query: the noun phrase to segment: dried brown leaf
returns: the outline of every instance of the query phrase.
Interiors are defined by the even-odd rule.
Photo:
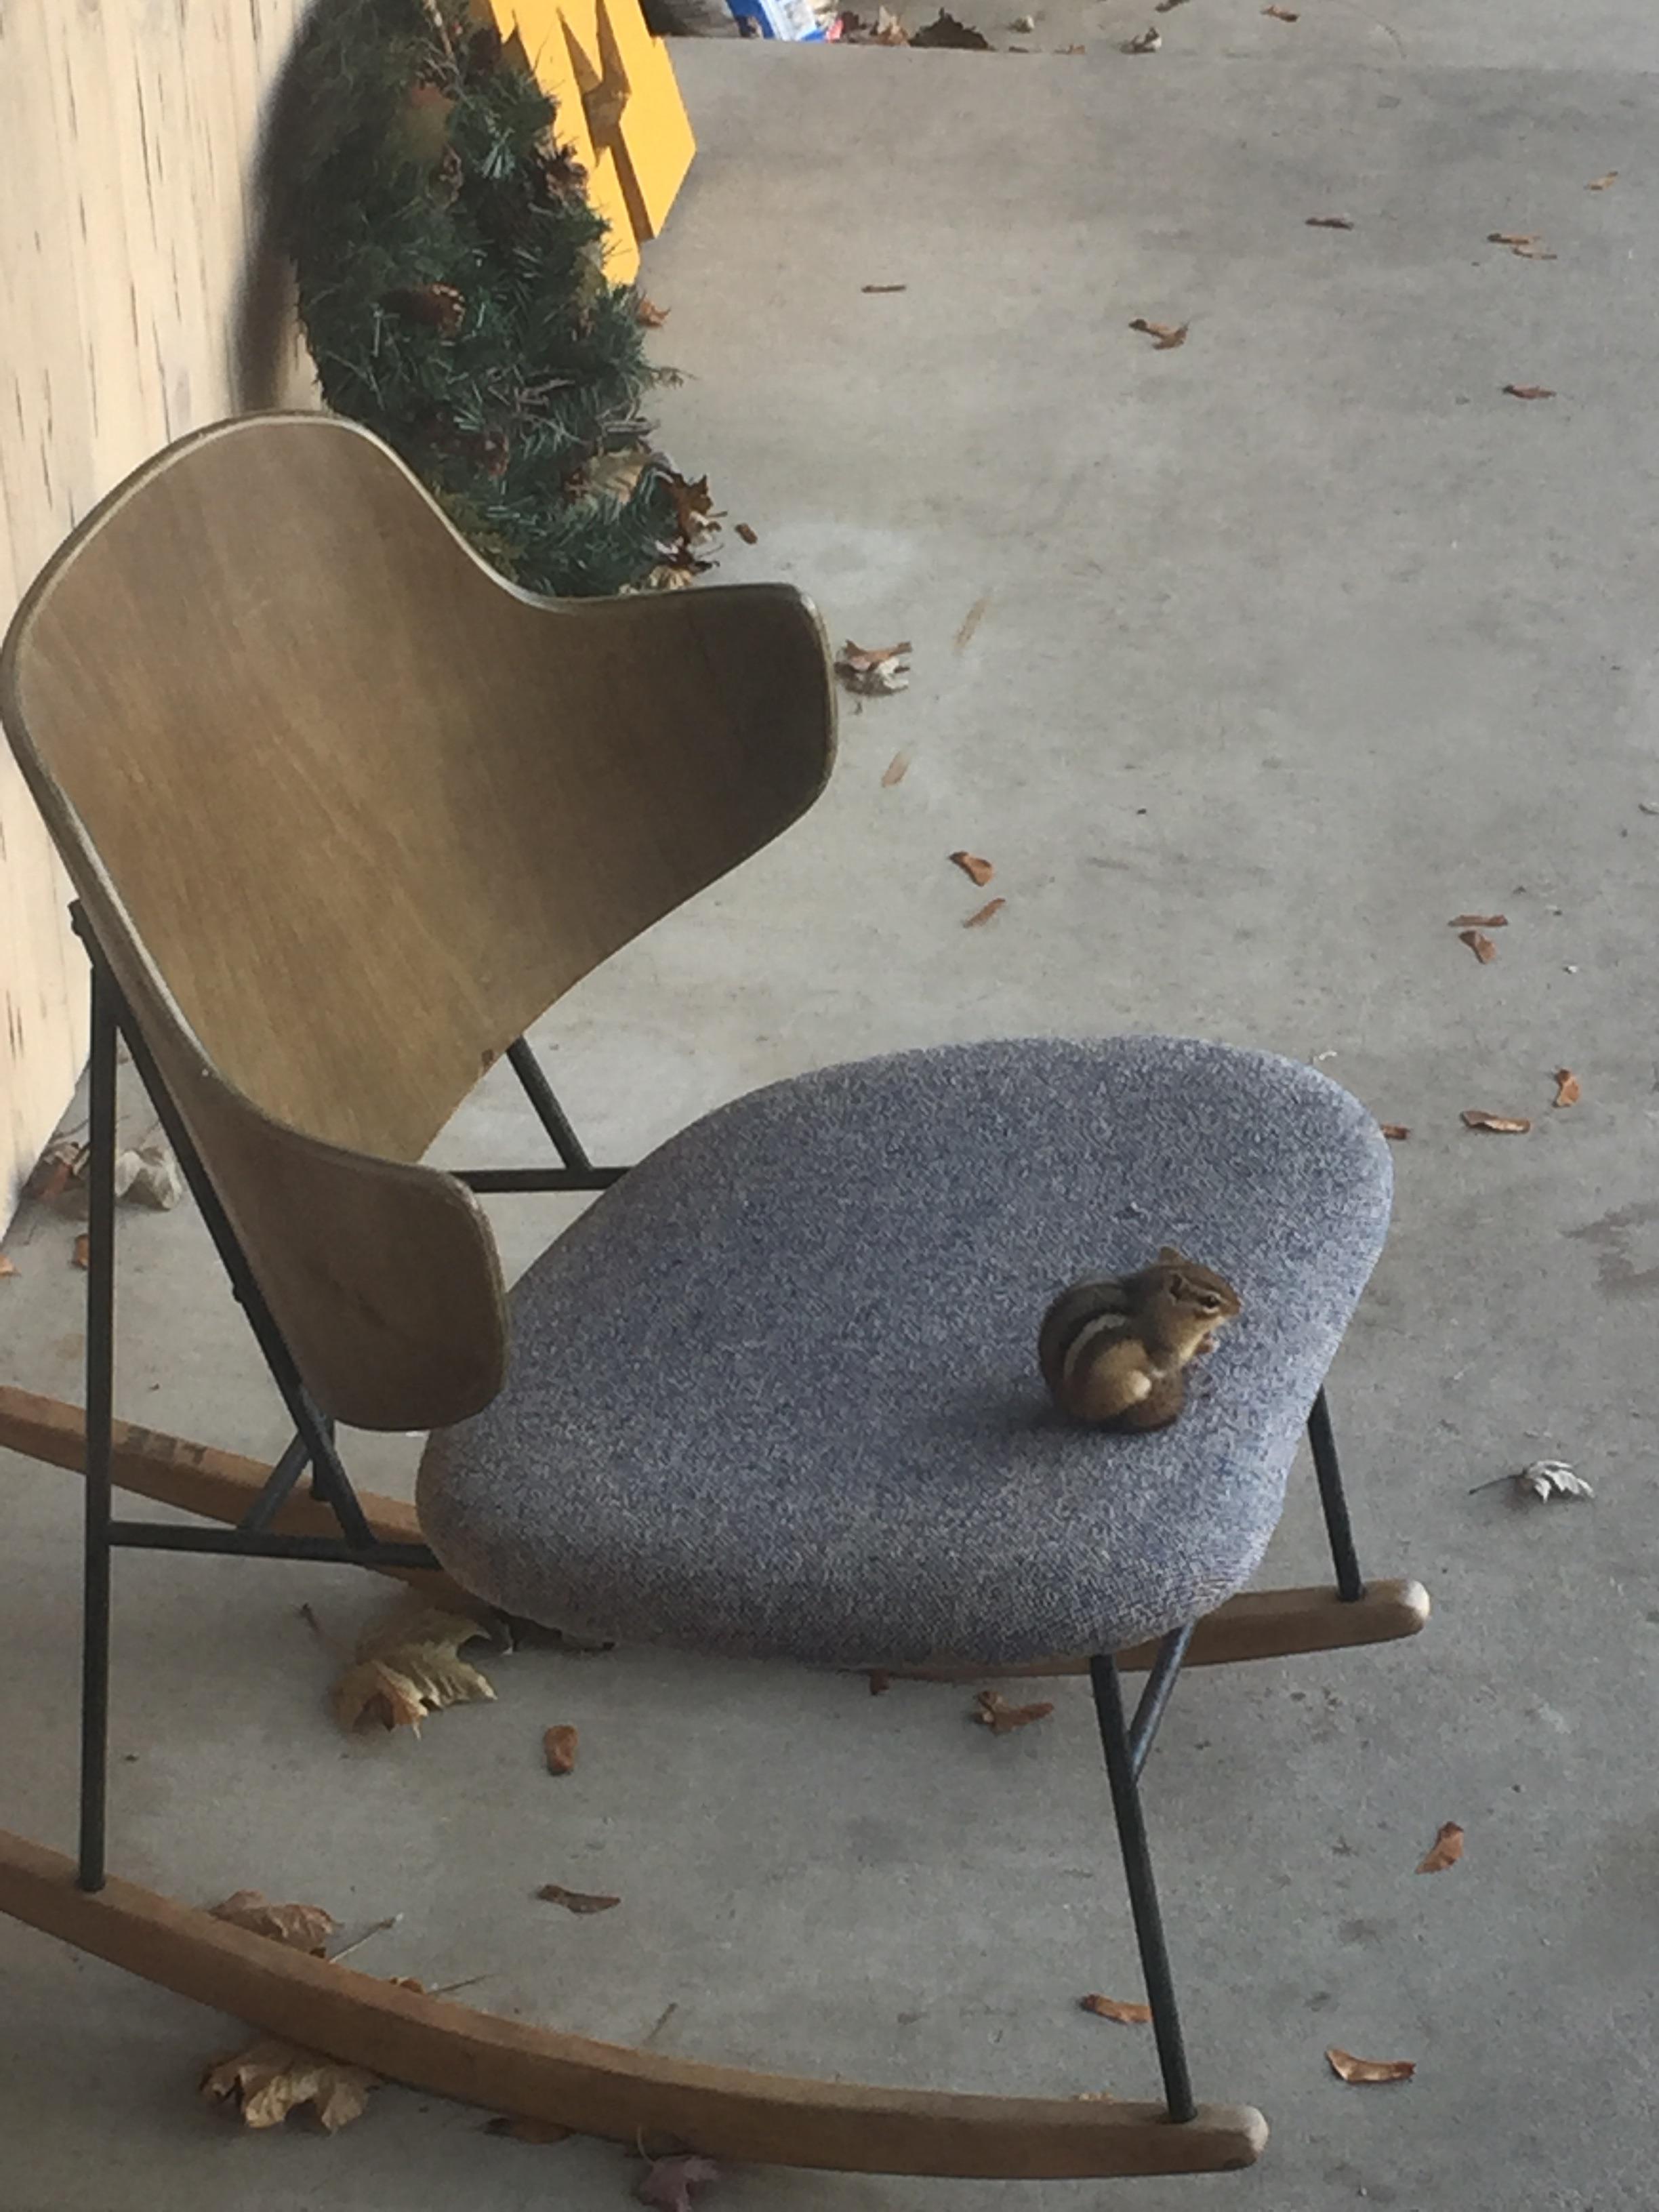
[[[1085,45],[1080,43],[1069,45],[1055,51],[1064,56],[1076,56],[1083,54],[1086,50]]]
[[[1557,1085],[1557,1094],[1553,1103],[1554,1108],[1566,1108],[1578,1103],[1582,1096],[1581,1084],[1576,1075],[1570,1068],[1563,1067],[1556,1070],[1554,1079]]]
[[[892,1678],[888,1671],[878,1669],[871,1669],[867,1674],[869,1694],[872,1697],[883,1694],[890,1689]]]
[[[546,2121],[514,2115],[498,2115],[486,2123],[483,2132],[529,2144],[540,2145],[556,2144],[569,2139],[575,2131],[569,2127]]]
[[[1497,1115],[1483,1109],[1463,1109],[1461,1118],[1468,1128],[1497,1133],[1528,1133],[1533,1125],[1528,1118]]]
[[[990,42],[981,32],[962,22],[942,8],[934,20],[912,34],[909,42],[913,47],[985,51],[990,51]]]
[[[362,2115],[370,2092],[380,2085],[380,2076],[276,2039],[262,2039],[243,2051],[212,2063],[204,2073],[200,2084],[202,2094],[218,2104],[233,2100],[245,2126],[259,2130],[280,2124],[293,2112],[310,2104],[321,2126],[331,2134]]]
[[[1406,1141],[1410,1138],[1411,1131],[1408,1126],[1389,1122],[1379,1123],[1381,1132],[1388,1140],[1400,1142]]]
[[[209,1909],[210,1916],[312,1955],[322,1955],[328,1938],[337,1932],[340,1923],[325,1908],[309,1904],[272,1904],[256,1890],[240,1890]]]
[[[881,779],[883,787],[890,788],[902,781],[910,764],[910,755],[902,750],[895,755]]]
[[[89,1154],[89,1146],[71,1138],[55,1139],[45,1148],[25,1184],[24,1196],[37,1201],[51,1202],[82,1180]]]
[[[1523,400],[1547,399],[1557,395],[1553,389],[1536,385],[1520,385],[1510,383],[1502,388],[1505,394]]]
[[[1031,1724],[1050,1716],[1054,1709],[1052,1700],[1017,1706],[1009,1705],[998,1691],[988,1688],[976,1693],[974,1719],[997,1734],[1005,1734]]]
[[[1411,2080],[1416,2069],[1415,2062],[1407,2060],[1377,2060],[1358,2057],[1335,2047],[1328,2047],[1325,2054],[1333,2069],[1343,2081],[1352,2084],[1383,2083]]]
[[[962,926],[966,929],[985,925],[995,918],[1006,905],[1006,898],[998,896],[987,902],[969,917]]]
[[[836,672],[847,689],[868,696],[887,696],[908,688],[908,668],[904,658],[913,650],[908,640],[887,647],[866,648],[847,640],[836,662]]]
[[[556,1776],[565,1776],[574,1771],[577,1761],[579,1731],[574,1725],[558,1724],[546,1729],[544,1737],[544,1756],[549,1772]]]
[[[1445,1822],[1439,1827],[1434,1843],[1418,1865],[1416,1871],[1419,1875],[1431,1874],[1444,1870],[1457,1863],[1463,1853],[1465,1832],[1462,1826],[1455,1822]]]
[[[462,1702],[494,1700],[495,1692],[484,1674],[459,1656],[463,1644],[489,1636],[489,1630],[471,1617],[421,1607],[404,1609],[367,1635],[358,1645],[356,1659],[336,1682],[331,1695],[335,1716],[348,1731],[372,1719],[388,1729],[407,1725],[416,1733],[427,1714]]]
[[[619,1896],[580,1893],[554,1883],[542,1885],[536,1893],[537,1899],[562,1905],[574,1914],[588,1915],[604,1911],[617,1907],[622,1901]]]
[[[883,295],[901,294],[908,291],[908,283],[867,283],[861,286],[861,290],[865,295]]]
[[[660,2212],[693,2212],[691,2193],[694,2189],[720,2178],[720,2168],[708,2158],[689,2154],[655,2160],[635,2188],[636,2199]]]
[[[1263,15],[1287,23],[1296,23],[1299,19],[1299,11],[1292,11],[1278,4],[1269,4],[1261,10]]]
[[[970,641],[991,603],[992,594],[987,593],[977,599],[969,610],[954,638],[954,648],[959,652],[963,651]]]
[[[15,1264],[8,1255],[0,1253],[0,1279],[15,1277],[20,1273]]]
[[[1478,961],[1484,964],[1492,962],[1497,958],[1497,948],[1492,939],[1475,928],[1467,928],[1460,932],[1460,940],[1473,951]]]
[[[1162,43],[1161,33],[1154,27],[1123,43],[1120,51],[1131,55],[1144,55],[1158,52]]]
[[[1322,228],[1351,232],[1355,227],[1354,220],[1349,216],[1338,215],[1317,216],[1305,219],[1307,227]]]
[[[89,1234],[82,1232],[75,1238],[71,1253],[71,1266],[86,1271],[89,1267]]]
[[[1185,343],[1189,326],[1186,324],[1175,326],[1137,317],[1127,325],[1133,330],[1152,337],[1156,342],[1154,350],[1175,349]]]
[[[989,860],[959,848],[949,855],[951,861],[959,867],[977,887],[983,887],[994,878],[994,866]]]
[[[1608,189],[1617,179],[1620,173],[1615,171],[1608,173],[1587,185],[1584,189],[1594,191],[1602,191]]]
[[[665,322],[672,310],[659,307],[646,295],[641,294],[637,296],[635,306],[635,317],[638,323],[647,328],[660,328]]]
[[[1146,2003],[1121,2001],[1097,1994],[1084,1996],[1079,2001],[1080,2008],[1098,2016],[1122,2024],[1139,2025],[1148,2023],[1152,2018],[1151,2007]]]
[[[1463,914],[1453,918],[1448,926],[1460,930],[1471,928],[1487,929],[1507,927],[1507,917],[1502,914],[1486,915]]]
[[[758,534],[747,522],[738,521],[734,526],[736,534],[741,541],[749,545],[755,545],[758,541]]]

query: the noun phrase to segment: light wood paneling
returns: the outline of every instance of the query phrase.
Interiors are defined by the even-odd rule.
[[[27,584],[80,516],[147,455],[181,432],[248,405],[309,404],[313,392],[273,257],[262,249],[258,161],[263,120],[302,11],[302,0],[73,0],[54,6],[0,3],[0,628]],[[66,1103],[84,1054],[83,965],[63,921],[68,889],[9,756],[0,767],[0,1224],[9,1217],[19,1184]]]

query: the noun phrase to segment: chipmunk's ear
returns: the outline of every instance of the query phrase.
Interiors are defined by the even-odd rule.
[[[1159,1262],[1167,1265],[1173,1265],[1181,1263],[1185,1256],[1177,1249],[1170,1245],[1160,1248],[1158,1256]]]

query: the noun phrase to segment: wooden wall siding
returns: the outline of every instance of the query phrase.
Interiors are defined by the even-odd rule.
[[[279,263],[262,246],[259,149],[264,118],[304,9],[304,0],[0,0],[0,628],[33,574],[81,515],[145,457],[182,431],[247,406],[312,404],[315,394],[287,306]],[[65,885],[6,748],[0,748],[0,1227],[10,1215],[20,1184],[70,1098],[84,1054],[83,966],[64,921]]]

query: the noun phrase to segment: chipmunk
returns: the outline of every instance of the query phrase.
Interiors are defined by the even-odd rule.
[[[1040,1368],[1056,1404],[1079,1421],[1137,1431],[1160,1429],[1176,1419],[1186,1401],[1185,1367],[1212,1348],[1215,1331],[1239,1314],[1242,1300],[1223,1277],[1164,1246],[1155,1263],[1127,1276],[1089,1279],[1073,1285],[1052,1303],[1042,1323],[1038,1352]]]

